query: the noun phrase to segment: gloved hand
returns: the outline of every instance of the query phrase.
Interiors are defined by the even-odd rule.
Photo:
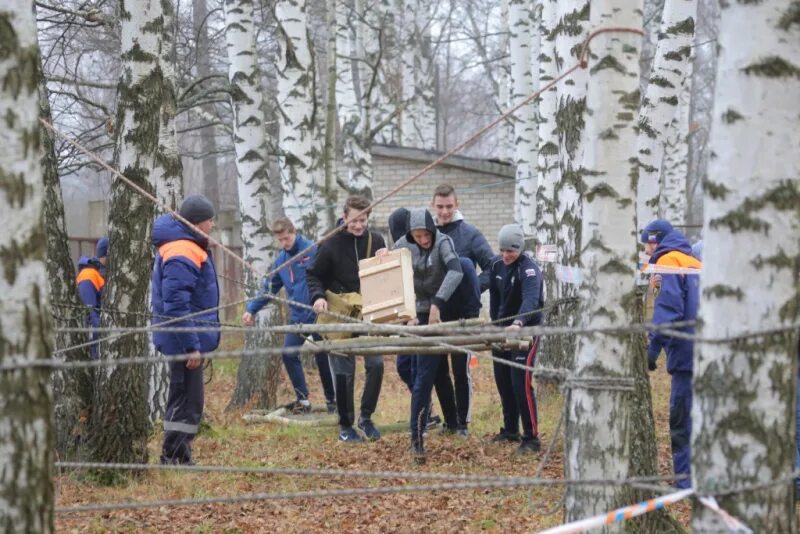
[[[657,368],[657,361],[654,359],[652,359],[648,358],[648,370],[651,371],[655,371]]]

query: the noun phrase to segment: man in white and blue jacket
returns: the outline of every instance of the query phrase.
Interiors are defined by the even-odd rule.
[[[542,319],[543,295],[543,281],[539,267],[530,257],[522,253],[524,248],[524,234],[520,225],[510,224],[502,227],[497,238],[501,255],[490,267],[490,318],[510,330],[516,330],[522,327],[539,325]],[[525,384],[527,371],[494,361],[494,373],[496,385],[501,399],[504,426],[492,440],[498,442],[508,441],[520,443],[517,453],[522,454],[540,451],[538,433],[536,401],[533,391],[528,392]],[[527,351],[495,350],[493,356],[521,364],[527,364]],[[523,432],[521,439],[518,430],[521,419]]]
[[[315,246],[298,258],[264,281],[264,286],[259,295],[248,303],[242,318],[244,324],[251,327],[254,323],[254,317],[269,301],[271,296],[276,294],[285,287],[288,300],[303,304],[307,307],[289,305],[290,324],[296,325],[314,323],[316,315],[311,307],[306,276],[306,270],[315,257],[317,250]],[[284,340],[284,345],[283,362],[296,395],[296,401],[292,408],[295,413],[302,413],[310,411],[309,392],[300,357],[292,348],[302,346],[306,339],[302,335],[295,333],[286,333]],[[270,269],[274,271],[302,251],[310,248],[314,243],[298,233],[292,221],[284,216],[274,220],[271,228],[274,236],[282,248]],[[328,354],[320,351],[315,357],[329,413],[333,413],[336,409],[334,385],[328,362]],[[313,339],[320,340],[318,334],[312,334]]]
[[[152,289],[153,326],[176,317],[192,316],[188,319],[169,323],[165,328],[207,327],[199,331],[158,331],[153,333],[153,341],[157,350],[167,356],[186,356],[185,360],[171,362],[169,392],[164,418],[164,438],[160,462],[167,464],[192,464],[192,442],[197,433],[202,416],[204,403],[203,354],[214,350],[219,346],[220,334],[218,330],[208,331],[209,326],[219,325],[219,292],[215,268],[207,239],[190,226],[169,214],[158,217],[154,223],[152,241],[157,250],[151,279]],[[180,208],[179,214],[207,235],[213,230],[215,211],[210,201],[202,195],[191,195],[185,199]]]

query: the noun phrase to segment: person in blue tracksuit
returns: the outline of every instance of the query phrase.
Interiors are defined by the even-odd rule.
[[[171,322],[166,327],[184,328],[198,326],[219,325],[218,307],[219,303],[219,291],[213,259],[206,239],[189,226],[169,213],[157,218],[153,226],[153,243],[157,250],[151,279],[152,287],[153,326],[171,319],[192,315],[186,320]],[[164,437],[160,462],[166,464],[192,464],[192,444],[202,417],[204,401],[203,354],[214,350],[219,346],[220,332],[205,330],[194,332],[154,332],[153,341],[157,350],[167,356],[186,356],[186,360],[170,362],[170,380],[168,398],[164,418]],[[183,202],[178,213],[207,235],[213,229],[215,212],[212,203],[202,195],[190,195]]]
[[[649,370],[655,370],[659,355],[663,349],[667,356],[667,371],[672,377],[670,400],[670,427],[674,474],[690,474],[690,442],[692,395],[693,356],[694,341],[674,338],[657,331],[649,333],[647,356]],[[699,276],[694,274],[679,274],[657,273],[651,277],[651,289],[660,284],[654,303],[653,324],[666,324],[679,321],[694,321],[697,316],[699,300]],[[641,233],[641,240],[645,245],[645,252],[650,256],[649,263],[665,268],[701,269],[702,263],[692,255],[692,249],[686,237],[667,221],[660,219],[650,222]],[[676,486],[683,489],[690,488],[690,479],[676,480]],[[695,332],[694,326],[684,326],[676,329],[691,334]]]
[[[89,313],[86,319],[86,325],[96,328],[100,326],[100,315],[102,296],[106,275],[106,269],[108,258],[109,241],[107,237],[101,237],[96,244],[96,252],[95,257],[81,256],[78,265],[78,273],[76,277],[76,284],[79,297],[84,305],[89,308]],[[97,345],[92,345],[90,349],[90,355],[92,359],[97,359],[98,355]],[[99,336],[96,332],[92,334],[92,340],[97,340]]]
[[[265,280],[263,289],[257,297],[248,303],[242,318],[244,324],[251,327],[254,323],[254,317],[269,301],[271,295],[275,295],[285,286],[288,300],[307,305],[306,308],[290,305],[290,324],[298,325],[314,323],[316,315],[311,307],[306,279],[306,270],[315,257],[317,249],[313,247],[300,258]],[[314,243],[298,233],[292,221],[285,217],[280,217],[274,221],[271,228],[274,236],[283,249],[277,256],[270,270],[275,270],[302,251],[310,248]],[[296,394],[296,401],[292,408],[295,413],[302,413],[310,411],[309,392],[299,354],[290,350],[283,353],[283,363]],[[329,413],[334,413],[336,409],[334,385],[329,366],[327,353],[319,352],[315,357]],[[306,339],[302,334],[287,333],[284,339],[284,348],[289,349],[303,345]],[[313,339],[320,340],[320,336],[313,334]]]
[[[497,238],[501,255],[490,267],[490,316],[493,322],[510,330],[516,330],[524,326],[533,326],[541,324],[542,318],[541,310],[544,303],[542,275],[539,266],[524,253],[524,234],[520,225],[510,224],[502,227]],[[529,402],[525,383],[527,371],[494,361],[495,381],[501,401],[504,424],[499,433],[492,440],[496,442],[519,442],[518,455],[540,451],[535,395],[531,389],[531,402]],[[522,364],[527,364],[528,351],[496,350],[492,354],[498,358]],[[523,432],[521,438],[518,428],[521,419]]]

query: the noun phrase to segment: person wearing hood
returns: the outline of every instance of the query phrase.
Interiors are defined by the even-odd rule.
[[[170,378],[168,398],[164,418],[164,436],[160,460],[162,464],[192,464],[192,442],[198,430],[204,406],[203,354],[215,350],[219,346],[220,336],[219,330],[209,331],[207,327],[219,326],[219,291],[214,264],[207,238],[196,231],[199,230],[207,235],[213,230],[215,211],[210,201],[202,195],[189,195],[182,204],[178,213],[195,227],[189,226],[169,213],[161,216],[154,221],[152,238],[156,251],[151,280],[152,290],[153,326],[171,320],[165,328],[179,328],[206,327],[204,330],[175,332],[159,331],[153,333],[153,342],[157,350],[167,356],[181,356],[187,359],[170,362]],[[190,315],[186,320],[172,322],[172,318],[178,318]]]
[[[316,313],[325,313],[328,309],[326,290],[338,294],[360,292],[360,285],[358,261],[373,256],[375,251],[386,246],[382,236],[368,229],[368,219],[370,212],[365,211],[370,205],[370,200],[361,195],[353,195],[346,199],[344,207],[344,219],[347,223],[345,228],[321,244],[313,261],[307,271],[307,281],[310,300]],[[353,426],[355,422],[354,392],[355,356],[329,355],[330,366],[333,374],[340,430],[339,440],[346,443],[357,443],[363,440]],[[380,433],[372,421],[372,415],[376,408],[382,385],[384,367],[382,355],[364,356],[366,376],[361,402],[358,427],[370,441],[380,439]],[[359,217],[352,217],[360,212]]]
[[[454,418],[444,413],[446,421],[457,420],[457,427],[445,426],[443,431],[447,433],[455,433],[462,437],[468,437],[468,424],[471,418],[472,379],[468,364],[468,353],[450,353],[453,373],[453,382],[436,381],[435,385],[438,396],[440,387],[447,391],[452,390],[455,384],[455,401],[457,412]],[[479,278],[473,262],[469,258],[459,257],[463,276],[456,290],[441,311],[442,321],[452,321],[478,317],[481,309]],[[398,208],[389,216],[389,227],[392,238],[395,243],[409,231],[409,211],[405,208]],[[414,355],[398,355],[396,361],[398,373],[411,392],[413,389],[416,361]],[[428,430],[438,425],[441,421],[438,416],[431,415],[431,408],[427,425]]]
[[[459,209],[459,202],[454,187],[448,184],[443,184],[436,187],[434,191],[431,206],[436,214],[436,224],[438,229],[452,239],[457,253],[461,257],[468,258],[473,262],[473,266],[480,266],[481,270],[479,277],[481,294],[489,287],[489,270],[496,257],[485,237],[476,227],[466,222]]]
[[[441,322],[442,311],[457,289],[463,277],[461,264],[452,240],[437,229],[430,213],[424,207],[410,210],[408,220],[409,232],[395,243],[395,248],[406,248],[411,252],[416,303],[417,324],[435,324]],[[417,355],[412,392],[410,422],[412,451],[417,463],[425,463],[423,436],[427,423],[432,391],[435,383],[447,429],[454,431],[457,427],[455,398],[450,381],[446,350],[442,355]]]
[[[511,331],[517,330],[525,326],[541,325],[544,300],[542,275],[539,267],[524,251],[524,232],[518,224],[510,224],[502,227],[497,238],[501,255],[490,267],[490,316],[493,322]],[[528,371],[495,361],[493,367],[496,385],[501,401],[504,425],[491,441],[498,442],[519,442],[517,454],[526,454],[538,452],[541,448],[538,431],[536,401],[532,387],[529,392],[525,381]],[[493,354],[496,358],[528,366],[528,350],[494,350]],[[521,437],[519,431],[520,419],[523,432]]]
[[[79,298],[89,309],[89,313],[86,319],[86,325],[95,328],[100,327],[100,315],[102,294],[105,283],[108,255],[109,241],[107,237],[101,237],[96,244],[95,257],[81,256],[79,260],[76,282]],[[90,349],[90,355],[92,359],[98,359],[97,345],[92,345]],[[96,332],[91,335],[94,342],[99,336]]]
[[[316,315],[310,307],[306,271],[317,252],[313,242],[298,233],[292,221],[286,217],[280,217],[273,222],[271,229],[275,238],[282,247],[270,269],[272,271],[282,268],[269,278],[265,279],[263,289],[256,298],[247,303],[242,319],[245,326],[252,326],[255,322],[255,315],[270,301],[270,297],[277,294],[282,288],[286,288],[287,299],[308,306],[304,308],[293,305],[289,305],[289,314],[290,324],[297,325],[314,323]],[[296,395],[296,400],[292,407],[293,413],[308,413],[311,409],[309,393],[301,360],[297,352],[290,349],[304,345],[305,337],[296,333],[287,333],[284,338],[284,349],[288,349],[282,356],[284,365]],[[334,413],[336,408],[334,388],[329,366],[327,353],[319,352],[315,357],[329,413]],[[302,257],[285,266],[286,263],[303,251]],[[320,336],[313,334],[313,339],[319,340]]]
[[[671,376],[670,413],[670,427],[673,464],[675,474],[686,475],[690,474],[690,444],[693,360],[694,341],[687,339],[678,339],[658,331],[652,331],[649,335],[647,355],[649,370],[655,370],[658,358],[663,348],[667,356],[667,371]],[[696,321],[699,299],[699,275],[684,272],[673,274],[661,272],[651,276],[652,285],[660,283],[654,303],[653,323],[657,325],[683,321]],[[657,219],[648,224],[641,233],[641,242],[645,244],[645,252],[650,256],[649,263],[662,268],[695,269],[699,272],[703,264],[692,255],[692,249],[686,237],[665,220]],[[689,325],[675,328],[682,332],[694,334],[695,326]],[[690,479],[676,481],[676,486],[683,489],[690,488]]]

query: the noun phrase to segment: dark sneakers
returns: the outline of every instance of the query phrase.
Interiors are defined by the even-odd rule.
[[[287,407],[293,415],[298,415],[307,414],[311,413],[311,407],[310,403],[305,403],[298,400],[293,403],[290,403]]]
[[[426,454],[422,444],[419,442],[412,442],[410,450],[412,456],[412,460],[415,465],[424,465],[426,462]]]
[[[442,422],[441,418],[437,415],[433,415],[428,418],[426,425],[426,429],[429,430],[435,428],[441,424]]]
[[[365,419],[361,418],[358,423],[358,427],[364,434],[367,440],[372,441],[376,441],[381,438],[381,434],[370,419]]]
[[[531,437],[529,438],[523,437],[519,446],[515,452],[519,455],[533,454],[541,450],[541,445],[540,440],[536,437]]]
[[[467,428],[465,427],[459,427],[456,431],[456,435],[460,437],[465,439],[469,437],[469,432]]]
[[[326,409],[328,414],[335,414],[337,410],[337,405],[335,401],[327,401],[326,404]]]
[[[340,430],[339,441],[347,443],[361,443],[363,440],[359,434],[351,427],[345,427]]]
[[[520,442],[520,436],[517,432],[512,433],[507,431],[505,428],[501,428],[499,433],[492,437],[491,441],[496,443],[507,442]]]

